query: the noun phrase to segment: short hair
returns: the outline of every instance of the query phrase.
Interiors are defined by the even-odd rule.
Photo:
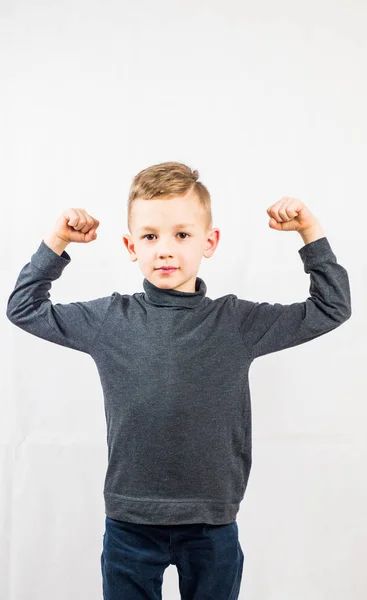
[[[135,200],[140,199],[149,200],[172,195],[173,196],[185,195],[189,190],[194,192],[205,212],[205,226],[208,230],[212,226],[211,198],[208,190],[202,182],[198,181],[199,176],[199,172],[180,162],[165,162],[153,165],[141,171],[134,177],[129,191],[128,204],[128,227],[131,232],[131,219],[132,207]]]

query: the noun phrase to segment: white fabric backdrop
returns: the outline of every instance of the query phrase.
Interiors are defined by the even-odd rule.
[[[263,357],[253,363],[250,373],[253,419],[253,464],[247,491],[237,519],[245,559],[240,598],[258,600],[363,600],[367,597],[366,372],[366,157],[367,124],[366,45],[367,5],[361,1],[253,2],[207,0],[115,2],[2,0],[0,4],[1,105],[1,239],[3,319],[1,323],[0,522],[0,599],[5,600],[96,600],[102,597],[100,565],[104,527],[103,483],[107,464],[106,428],[102,392],[95,364],[89,356],[33,337],[12,325],[5,317],[6,303],[18,275],[65,207],[84,207],[101,222],[96,243],[67,246],[72,262],[50,291],[53,303],[86,300],[118,291],[131,294],[142,289],[143,274],[129,259],[121,237],[127,231],[127,192],[134,174],[149,165],[175,159],[195,167],[212,196],[214,226],[221,229],[220,245],[211,260],[203,260],[199,275],[206,281],[211,299],[231,292],[250,300],[287,303],[306,300],[310,284],[297,251],[304,244],[298,233],[270,230],[266,209],[284,195],[302,199],[319,220],[338,260],[349,272],[353,317],[339,328],[304,345]],[[164,574],[163,599],[179,599],[177,570],[171,565]]]

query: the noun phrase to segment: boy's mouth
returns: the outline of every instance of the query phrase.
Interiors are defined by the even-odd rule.
[[[160,271],[160,273],[162,273],[166,274],[174,272],[177,269],[174,267],[162,267],[157,269],[155,269]]]

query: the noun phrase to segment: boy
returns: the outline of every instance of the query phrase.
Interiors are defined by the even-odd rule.
[[[251,409],[248,372],[254,358],[310,341],[340,326],[352,315],[348,274],[338,262],[318,221],[300,200],[284,197],[268,209],[269,226],[280,231],[299,231],[305,245],[298,251],[310,280],[310,296],[306,301],[287,305],[254,302],[229,294],[214,300],[206,296],[206,283],[197,275],[202,257],[211,258],[218,244],[220,231],[212,228],[209,191],[198,179],[198,172],[179,162],[155,164],[136,175],[131,186],[128,207],[129,234],[122,237],[132,262],[138,261],[144,276],[144,291],[129,295],[117,293],[85,302],[52,305],[48,291],[71,260],[65,249],[70,242],[87,243],[95,239],[99,221],[82,209],[68,208],[22,270],[8,302],[7,316],[15,325],[43,339],[90,354],[96,364],[103,388],[107,426],[108,464],[104,488],[106,516],[101,563],[104,600],[160,600],[164,570],[171,564],[177,565],[181,597],[187,600],[236,600],[239,594],[244,557],[238,538],[237,516],[251,470]]]

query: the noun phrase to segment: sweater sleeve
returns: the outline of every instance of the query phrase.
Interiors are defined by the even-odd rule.
[[[38,337],[54,343],[90,354],[92,346],[115,294],[83,302],[74,302],[66,304],[52,303],[49,291],[53,281],[60,277],[64,268],[72,261],[65,249],[61,255],[56,254],[42,239],[40,246],[32,256],[30,261],[21,270],[7,304],[6,315],[11,322],[25,331]]]
[[[304,245],[298,252],[303,262],[305,272],[310,275],[310,296],[303,302],[298,302],[287,305],[283,305],[279,303],[272,304],[265,302],[253,302],[233,296],[234,307],[238,328],[244,344],[252,359],[264,355],[302,344],[323,335],[336,328],[351,317],[351,300],[348,274],[345,268],[339,264],[326,236]]]

